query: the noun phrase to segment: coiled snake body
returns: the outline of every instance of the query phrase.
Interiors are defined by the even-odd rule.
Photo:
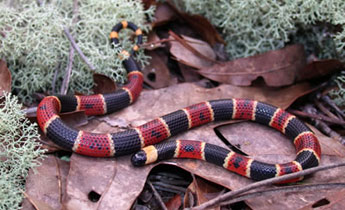
[[[83,155],[99,157],[107,157],[131,154],[136,153],[132,157],[132,164],[138,166],[169,158],[191,158],[204,160],[222,166],[231,171],[255,180],[260,180],[295,172],[308,168],[317,166],[320,162],[321,150],[317,137],[308,127],[294,116],[279,108],[257,101],[245,99],[225,99],[208,101],[192,105],[150,121],[140,126],[122,132],[99,134],[74,129],[66,125],[59,117],[59,113],[84,110],[86,115],[101,115],[113,112],[123,108],[134,102],[138,97],[142,89],[143,76],[132,55],[137,51],[142,41],[142,32],[131,22],[123,21],[112,28],[110,38],[113,43],[118,44],[118,32],[125,27],[134,30],[137,37],[137,43],[130,52],[122,51],[122,53],[130,56],[123,62],[128,74],[128,83],[119,90],[108,94],[100,94],[85,96],[46,96],[38,106],[37,115],[38,123],[43,132],[55,143],[64,148]],[[297,155],[294,161],[282,164],[270,164],[261,162],[236,153],[225,148],[199,141],[184,140],[170,141],[156,144],[174,135],[208,122],[231,119],[239,119],[250,120],[273,127],[291,139],[296,147]]]

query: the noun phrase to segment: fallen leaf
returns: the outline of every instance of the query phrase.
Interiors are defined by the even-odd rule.
[[[158,4],[155,14],[155,21],[151,24],[155,27],[163,25],[178,18],[186,23],[195,31],[208,43],[213,46],[217,43],[225,43],[221,36],[211,23],[204,17],[200,15],[192,15],[179,11],[174,5],[167,2],[163,2],[165,3]]]
[[[180,70],[185,82],[195,82],[200,80],[201,78],[201,77],[198,73],[196,69],[189,66],[185,65],[181,63],[178,63],[179,67]]]
[[[63,207],[61,202],[65,197],[66,183],[66,179],[69,169],[69,163],[60,159],[56,158],[55,156],[49,155],[42,161],[41,165],[33,170],[30,170],[28,176],[26,180],[26,193],[30,198],[30,199],[34,200],[37,205],[42,207],[38,209],[45,209],[51,207],[51,209],[62,209]],[[32,205],[29,200],[25,198],[22,204],[23,209],[35,209]],[[58,185],[60,181],[61,185]]]
[[[205,77],[218,82],[242,86],[250,86],[252,82],[260,77],[262,77],[268,86],[275,87],[284,86],[292,84],[295,80],[297,72],[304,68],[306,61],[304,50],[302,45],[291,45],[282,49],[269,51],[261,54],[244,58],[240,58],[235,60],[211,66],[202,67],[198,72]]]
[[[73,154],[71,158],[71,165],[66,190],[66,201],[64,204],[68,210],[81,209],[100,209],[104,210],[111,209],[130,209],[137,196],[139,195],[143,188],[146,180],[146,176],[153,166],[150,166],[142,168],[134,168],[131,164],[128,156],[116,158],[94,158]],[[89,199],[89,194],[93,192],[101,196],[99,200],[94,202]]]
[[[142,72],[143,72],[144,76],[144,81],[148,84],[153,88],[156,89],[166,87],[170,85],[175,84],[177,83],[177,79],[172,77],[168,68],[166,64],[167,62],[167,57],[164,55],[166,54],[156,50],[154,51],[149,51],[148,50],[147,55],[151,57],[151,60],[149,65],[145,66],[145,67]]]
[[[316,208],[321,209],[335,209],[333,210],[340,209],[345,209],[345,204],[344,200],[345,194],[345,190],[338,190],[335,192],[327,192],[325,196],[321,199],[300,209],[301,210],[311,210]]]
[[[176,194],[175,196],[165,203],[166,206],[168,210],[179,210],[181,205],[182,205],[181,199],[181,195],[180,194]]]
[[[11,90],[11,74],[9,70],[5,61],[1,59],[0,60],[0,96],[3,96],[4,92],[10,92]]]
[[[217,185],[201,178],[197,176],[196,175],[192,182],[187,189],[187,192],[185,193],[185,199],[184,208],[189,208],[193,206],[189,206],[188,202],[188,198],[186,198],[187,195],[188,197],[188,191],[194,194],[196,200],[196,204],[199,205],[214,198],[218,196],[223,192],[224,188]],[[208,208],[211,209],[217,210],[221,208],[219,206],[212,208]]]
[[[183,40],[205,57],[209,58],[211,60],[207,60],[200,56],[198,56],[190,50],[185,47],[181,42],[176,41],[171,43],[170,53],[176,58],[176,60],[186,65],[196,68],[200,69],[204,67],[208,67],[212,66],[214,62],[210,61],[216,59],[216,56],[212,48],[205,42],[200,40],[185,36],[182,35]],[[171,39],[174,37],[170,36],[169,38]]]
[[[338,60],[333,59],[329,59],[327,60],[311,61],[313,62],[309,63],[303,68],[297,72],[297,81],[305,80],[332,74],[344,68],[344,64],[343,64]]]
[[[152,24],[152,26],[153,28],[158,27],[167,23],[177,18],[176,10],[173,10],[168,3],[162,3],[157,5],[154,16],[154,21]]]
[[[94,85],[93,90],[95,94],[97,94],[102,93],[102,94],[114,92],[116,89],[116,85],[114,81],[108,77],[104,75],[96,73],[93,74]]]

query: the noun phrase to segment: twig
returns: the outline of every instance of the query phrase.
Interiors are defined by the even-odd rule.
[[[70,48],[68,61],[69,61],[67,65],[65,74],[64,79],[61,86],[60,93],[60,94],[65,95],[67,92],[70,79],[73,65],[74,57],[74,52],[75,50],[73,46],[73,44],[71,41],[71,46]],[[78,10],[78,0],[74,0],[73,3],[73,17],[72,24],[76,23],[78,20],[77,16]],[[68,29],[65,27],[64,29],[65,33],[67,32],[69,33]],[[72,38],[71,34],[69,34],[71,38]]]
[[[61,64],[59,61],[58,64],[56,66],[54,73],[52,84],[52,93],[55,94],[56,94],[56,89],[55,91],[56,86],[56,82],[59,70],[60,70],[60,66]]]
[[[345,145],[345,138],[344,138],[339,134],[331,129],[327,124],[319,120],[315,119],[311,120],[313,121],[315,126],[327,135],[334,139],[338,141],[342,144]],[[313,106],[309,105],[308,105],[304,107],[305,112],[312,114],[316,114],[317,110]]]
[[[36,210],[39,210],[39,208],[35,202],[36,201],[33,201],[29,195],[24,191],[20,189],[21,192],[23,193],[24,197],[28,199],[28,200],[31,204]]]
[[[36,107],[32,107],[24,109],[24,112],[26,116],[31,116],[29,117],[33,116],[31,117],[36,117],[37,107],[35,106]]]
[[[147,180],[147,182],[150,187],[152,191],[154,196],[163,210],[167,210],[167,208],[163,201],[161,197],[155,188],[149,180]]]
[[[174,39],[164,38],[166,39],[161,39],[156,41],[148,42],[141,44],[140,47],[151,49],[156,47],[157,44],[161,44],[161,43],[173,41],[178,41]]]
[[[70,47],[69,57],[68,60],[68,64],[66,68],[65,74],[60,90],[60,94],[65,95],[67,94],[68,87],[71,75],[73,63],[74,57],[74,48],[72,47]]]
[[[312,173],[329,169],[339,167],[345,166],[345,162],[340,162],[342,163],[333,164],[329,164],[312,168],[297,172],[285,175],[278,177],[271,178],[251,184],[237,190],[228,192],[215,198],[208,201],[198,206],[191,208],[194,210],[201,210],[206,209],[212,206],[219,204],[224,201],[232,198],[238,195],[251,190],[256,189],[263,186],[279,183],[283,181],[289,180],[300,177],[308,175]]]
[[[185,192],[185,188],[183,187],[181,187],[165,183],[161,182],[153,182],[152,181],[153,185],[162,187],[172,189],[177,191],[181,191],[179,192],[183,193]]]
[[[92,71],[95,71],[96,69],[90,62],[87,58],[83,53],[79,47],[76,43],[69,31],[65,26],[64,31],[67,37],[71,43],[73,47],[78,53],[82,59],[88,66]]]
[[[339,119],[337,116],[330,111],[318,100],[314,100],[314,102],[317,107],[318,108],[324,113],[331,118],[335,119]]]
[[[339,114],[341,115],[343,119],[345,119],[345,115],[343,111],[331,100],[329,96],[325,95],[320,97],[322,98],[321,99],[330,106]]]
[[[247,200],[251,198],[262,196],[267,196],[267,194],[280,193],[287,193],[305,191],[315,191],[333,189],[345,188],[345,183],[327,183],[323,184],[312,184],[304,185],[288,186],[284,186],[277,188],[264,189],[264,190],[254,192],[250,193],[242,194],[239,196],[233,199],[220,203],[221,206],[225,205],[229,205],[238,202]]]
[[[345,125],[345,121],[337,119],[334,119],[323,115],[310,113],[302,112],[303,111],[289,109],[288,111],[293,114],[296,115],[303,117],[306,117],[318,120],[320,120],[334,124],[343,125]]]

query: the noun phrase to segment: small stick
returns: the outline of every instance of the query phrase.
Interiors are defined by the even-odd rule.
[[[177,41],[174,39],[164,38],[166,39],[161,39],[156,41],[148,42],[141,44],[140,47],[146,48],[150,49],[153,48],[158,44],[165,43],[163,42]]]
[[[95,65],[94,67],[83,53],[79,47],[76,43],[69,31],[65,26],[64,31],[67,37],[71,43],[73,47],[78,53],[82,59],[88,66],[92,71],[95,71],[96,70]]]
[[[54,73],[52,84],[52,93],[55,94],[56,92],[55,87],[56,89],[56,82],[57,78],[61,63],[59,61],[58,64],[56,66]]]
[[[185,188],[176,186],[169,184],[161,182],[152,182],[153,184],[158,186],[167,188],[179,191],[183,193],[185,192]]]
[[[262,196],[267,196],[268,194],[279,193],[293,193],[303,191],[316,191],[334,189],[340,189],[345,188],[345,183],[326,183],[324,184],[309,184],[305,185],[287,186],[283,186],[278,188],[274,188],[266,189],[250,193],[242,194],[239,196],[230,200],[220,203],[221,206],[225,205],[229,205],[234,203],[243,201],[247,200],[251,198]]]
[[[321,99],[334,109],[337,113],[341,115],[344,120],[345,116],[345,115],[341,109],[331,100],[329,96],[325,95],[320,97],[322,98]]]
[[[303,117],[306,117],[318,120],[320,120],[334,124],[343,125],[345,125],[345,121],[337,119],[335,119],[322,115],[310,113],[302,112],[303,111],[289,109],[288,111],[293,114],[296,115]]]
[[[28,199],[28,200],[35,209],[38,210],[40,209],[36,203],[35,204],[35,200],[34,202],[29,195],[24,191],[20,189],[21,192],[23,193],[24,197]]]
[[[231,191],[219,196],[191,209],[196,210],[200,210],[207,209],[224,201],[233,198],[238,195],[263,186],[279,183],[283,181],[289,180],[300,177],[308,175],[316,172],[330,169],[345,166],[345,162],[340,162],[342,163],[330,164],[329,164],[312,168],[289,174],[260,181],[250,184],[237,190]]]
[[[65,76],[61,86],[60,93],[60,94],[65,95],[67,94],[68,87],[71,75],[73,63],[74,57],[74,48],[72,47],[70,47],[70,49],[68,61],[69,61],[67,66],[66,69]]]
[[[36,117],[37,107],[35,106],[36,107],[32,107],[24,109],[24,112],[26,116],[31,116]]]
[[[152,191],[154,196],[163,210],[167,210],[167,208],[163,201],[161,197],[155,188],[149,180],[147,180],[147,182],[150,187]]]
[[[328,116],[334,119],[340,119],[330,111],[318,100],[314,100],[314,102],[317,107],[318,108],[324,113]]]
[[[327,124],[319,120],[315,119],[313,119],[313,121],[316,127],[325,133],[325,134],[338,141],[342,144],[345,145],[345,138],[344,138],[339,134],[331,129]],[[314,114],[318,111],[313,106],[309,105],[308,105],[304,107],[305,112],[312,114]]]

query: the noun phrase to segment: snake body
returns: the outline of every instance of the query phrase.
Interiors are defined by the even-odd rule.
[[[129,28],[136,32],[137,42],[130,52],[122,51],[121,54],[129,56],[123,62],[128,74],[128,83],[120,89],[112,93],[83,96],[78,95],[66,96],[47,96],[40,103],[37,110],[37,119],[40,127],[47,137],[63,148],[86,156],[103,157],[119,156],[137,153],[132,156],[132,163],[137,166],[168,158],[190,158],[201,159],[224,167],[241,175],[257,180],[261,180],[294,172],[319,165],[321,156],[321,149],[317,137],[308,127],[294,116],[279,108],[258,101],[246,99],[226,99],[201,102],[152,120],[140,126],[122,132],[98,134],[75,129],[68,126],[59,117],[59,113],[78,111],[84,111],[86,115],[101,115],[113,112],[128,106],[137,99],[142,89],[143,77],[139,67],[133,58],[134,53],[142,41],[142,32],[131,22],[124,21],[114,26],[110,36],[111,41],[115,44],[119,44],[118,33],[122,28]],[[198,126],[214,121],[227,120],[238,119],[251,120],[275,128],[292,140],[296,148],[297,155],[294,161],[283,164],[268,164],[251,159],[218,146],[197,141],[181,140],[158,143],[172,136]]]

